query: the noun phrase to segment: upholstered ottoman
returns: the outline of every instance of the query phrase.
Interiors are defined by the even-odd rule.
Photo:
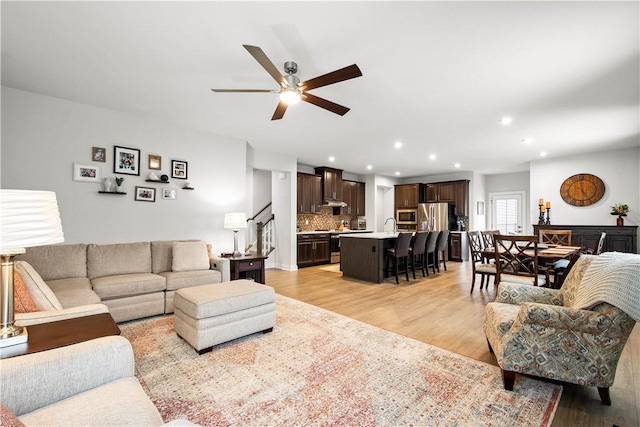
[[[228,282],[178,289],[174,297],[174,328],[177,334],[191,345],[200,354],[210,351],[212,347],[218,344],[258,332],[270,333],[275,325],[275,291],[271,287],[247,280],[238,280]]]

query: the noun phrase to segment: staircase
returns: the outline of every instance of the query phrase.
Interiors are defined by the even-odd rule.
[[[274,216],[271,210],[272,204],[270,203],[260,210],[257,214],[252,217],[247,219],[247,241],[249,242],[245,249],[245,253],[250,253],[267,257],[275,248],[275,225]]]

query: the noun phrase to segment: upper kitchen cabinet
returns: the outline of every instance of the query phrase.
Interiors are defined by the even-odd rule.
[[[323,202],[330,201],[343,201],[342,174],[342,170],[324,167],[317,167],[314,172],[322,177],[322,194]]]
[[[363,216],[365,215],[365,183],[352,181],[342,180],[343,198],[343,202],[346,203],[346,207],[342,207],[340,213],[343,214]]]
[[[469,180],[459,180],[457,181],[453,181],[433,183],[426,184],[426,196],[424,197],[426,202],[445,202],[454,203],[456,207],[456,215],[461,216],[468,216],[468,194]]]
[[[419,199],[419,189],[420,185],[416,183],[417,184],[410,184],[394,185],[394,199],[396,208],[413,207],[417,207]]]
[[[300,173],[299,173],[297,175],[297,213],[320,213],[320,207],[323,203],[322,198],[322,176]]]

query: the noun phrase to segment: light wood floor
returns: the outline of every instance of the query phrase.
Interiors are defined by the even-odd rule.
[[[489,352],[482,327],[485,304],[495,299],[495,288],[492,283],[488,290],[479,291],[479,278],[473,293],[469,294],[471,279],[471,268],[469,263],[459,263],[447,262],[448,271],[422,279],[401,282],[398,286],[393,279],[381,284],[372,284],[342,277],[337,265],[310,267],[293,272],[271,269],[266,270],[266,283],[275,288],[277,293],[342,314],[347,316],[490,364],[497,365],[493,356]],[[640,327],[635,327],[626,345],[619,363],[615,383],[611,390],[612,406],[602,406],[596,388],[563,383],[563,394],[552,426],[612,426],[629,427],[640,426]]]

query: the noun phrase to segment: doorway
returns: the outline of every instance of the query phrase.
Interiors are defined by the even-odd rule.
[[[524,208],[523,203],[525,195],[524,191],[520,192],[489,193],[491,207],[491,215],[490,222],[492,230],[500,230],[500,234],[515,235],[519,235],[523,233],[524,217]]]

